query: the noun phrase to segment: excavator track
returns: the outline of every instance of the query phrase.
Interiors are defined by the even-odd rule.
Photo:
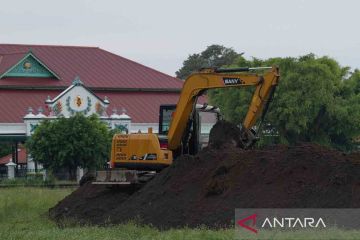
[[[122,185],[126,186],[133,185],[140,185],[144,184],[149,181],[156,175],[156,171],[141,171],[137,170],[117,169],[109,169],[107,170],[98,171],[96,172],[95,181],[91,183],[93,184],[102,185]]]

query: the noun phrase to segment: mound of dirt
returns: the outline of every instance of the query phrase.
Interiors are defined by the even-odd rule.
[[[67,218],[72,218],[82,222],[101,225],[123,223],[134,220],[144,224],[150,224],[161,229],[175,228],[184,226],[193,227],[204,225],[211,227],[220,227],[233,226],[234,212],[235,208],[345,208],[349,207],[356,208],[360,207],[360,154],[346,154],[316,145],[305,144],[291,147],[278,145],[255,150],[245,150],[235,147],[236,137],[235,131],[225,132],[221,128],[231,129],[234,127],[223,122],[214,127],[210,136],[213,145],[203,150],[195,156],[182,156],[175,161],[173,165],[164,170],[142,188],[136,191],[112,190],[98,186],[86,184],[67,197],[50,210],[50,215],[55,221],[60,222]],[[231,137],[225,138],[229,132]]]
[[[102,185],[92,185],[91,182],[86,182],[71,194],[62,200],[53,208],[49,210],[50,216],[53,219],[60,225],[61,225],[69,219],[74,219],[78,223],[82,224],[97,223],[103,222],[105,217],[104,213],[111,211],[118,206],[117,202],[121,203],[127,199],[130,195],[134,193],[135,189],[123,189],[119,191],[108,188]]]
[[[226,145],[230,145],[235,147],[239,147],[243,144],[241,144],[240,134],[241,136],[240,130],[237,126],[228,122],[224,121],[220,121],[211,129],[209,137],[209,148],[217,148],[215,149],[221,148]]]

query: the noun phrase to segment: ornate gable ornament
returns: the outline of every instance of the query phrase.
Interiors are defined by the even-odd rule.
[[[60,77],[53,71],[48,67],[38,58],[33,54],[31,50],[29,50],[29,52],[18,62],[10,68],[0,76],[0,79],[6,77],[32,77],[47,78],[51,78],[60,79]]]
[[[47,104],[51,116],[61,116],[68,117],[73,115],[77,113],[82,113],[87,116],[89,116],[95,113],[101,116],[106,116],[106,109],[109,104],[109,101],[106,96],[104,100],[95,95],[91,90],[84,86],[83,82],[81,81],[79,77],[76,77],[73,82],[71,86],[70,86],[56,97],[52,100],[49,96],[45,102]]]
[[[49,97],[44,101],[49,111],[49,115],[44,115],[42,107],[38,109],[38,114],[34,114],[32,107],[29,107],[28,112],[23,118],[26,126],[26,136],[31,136],[42,121],[47,120],[54,120],[60,117],[69,117],[77,113],[81,113],[87,116],[94,114],[98,115],[100,120],[104,122],[108,127],[110,129],[118,129],[125,133],[130,133],[131,129],[131,117],[126,114],[126,111],[123,107],[122,114],[118,115],[115,108],[112,115],[108,117],[106,110],[110,102],[105,96],[103,100],[100,98],[88,88],[84,84],[77,76],[73,81],[72,85],[70,86],[53,99]]]

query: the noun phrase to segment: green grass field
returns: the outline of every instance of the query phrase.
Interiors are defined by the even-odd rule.
[[[22,188],[10,188],[6,189],[0,189],[0,240],[10,239],[19,240],[23,239],[30,240],[42,239],[46,240],[55,239],[64,240],[107,239],[145,239],[167,239],[171,240],[182,239],[233,239],[234,231],[230,230],[214,231],[205,229],[193,230],[189,229],[173,230],[162,232],[150,227],[139,227],[134,224],[121,225],[110,227],[87,227],[73,226],[61,229],[48,219],[47,214],[48,209],[53,206],[60,200],[70,193],[70,189],[23,188]]]
[[[162,232],[150,227],[141,227],[134,224],[121,225],[108,227],[80,226],[73,225],[65,228],[58,228],[53,222],[48,219],[47,214],[48,209],[54,205],[72,191],[71,189],[59,189],[31,188],[15,187],[17,188],[0,189],[0,240],[10,239],[19,240],[24,239],[28,240],[49,239],[69,240],[74,239],[78,240],[91,239],[127,239],[167,239],[171,240],[182,239],[240,239],[233,229],[224,230],[190,229],[171,230]],[[336,230],[332,230],[322,234],[322,239],[339,239],[343,238],[350,239],[360,239],[360,231],[344,232]],[[310,239],[307,232],[289,233],[269,235],[269,239]]]

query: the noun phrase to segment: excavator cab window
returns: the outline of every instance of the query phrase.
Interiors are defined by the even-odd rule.
[[[204,147],[208,146],[209,138],[209,134],[211,129],[218,120],[221,119],[221,118],[218,113],[210,112],[199,111],[199,150],[203,149]]]
[[[182,140],[182,153],[196,154],[200,150],[207,145],[209,132],[211,128],[216,122],[220,117],[220,110],[216,107],[210,106],[206,104],[197,104],[195,109],[196,111],[192,113],[189,119],[185,133]],[[159,130],[158,135],[161,148],[166,149],[167,147],[167,136],[172,118],[176,108],[175,104],[160,105],[159,118]]]
[[[160,107],[159,118],[159,132],[158,130],[159,135],[167,135],[169,130],[171,120],[176,108],[176,104],[169,104],[165,105],[161,105]]]

